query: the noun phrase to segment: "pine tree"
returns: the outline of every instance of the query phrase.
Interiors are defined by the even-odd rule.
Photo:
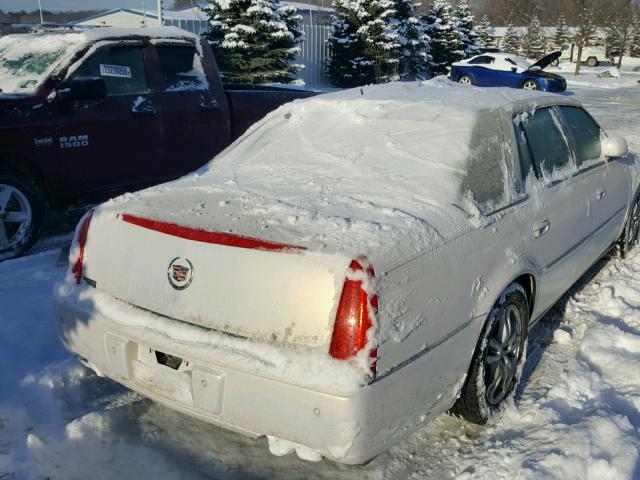
[[[475,34],[478,39],[478,44],[481,48],[485,47],[489,47],[492,43],[493,39],[491,35],[491,25],[488,17],[485,13],[481,19],[481,21],[476,25],[475,30]]]
[[[391,28],[395,35],[395,40],[400,47],[395,51],[398,61],[398,74],[403,80],[426,76],[429,69],[431,58],[429,54],[429,46],[430,38],[425,32],[423,26],[419,20],[415,15],[417,5],[411,0],[395,0],[395,12],[393,20],[391,22]]]
[[[432,57],[431,68],[433,75],[438,75],[447,73],[447,68],[454,62],[461,60],[465,56],[461,33],[455,27],[457,22],[453,14],[451,5],[448,0],[435,0],[428,11],[422,15],[422,20],[425,25],[426,33],[431,37],[430,48],[430,53]]]
[[[328,43],[332,54],[327,64],[327,72],[333,84],[342,87],[352,87],[372,83],[388,81],[398,69],[399,56],[396,51],[401,47],[396,41],[396,34],[391,26],[395,12],[393,0],[333,0],[333,19]]]
[[[636,13],[634,16],[633,29],[633,33],[630,46],[630,55],[633,57],[640,57],[640,13]]]
[[[291,82],[302,66],[292,63],[299,51],[297,45],[301,42],[302,33],[298,28],[301,19],[295,8],[282,6],[278,0],[211,0],[208,9],[211,28],[208,36],[224,79],[231,82],[252,83],[277,82]]]
[[[467,58],[478,54],[481,46],[480,44],[474,28],[475,19],[468,4],[467,0],[460,0],[454,10],[454,16],[456,20],[456,29],[460,34],[464,53]]]
[[[546,49],[545,42],[545,37],[538,17],[535,13],[531,18],[524,40],[525,54],[528,58],[538,59],[544,55]]]
[[[554,49],[561,50],[564,45],[571,43],[571,37],[567,23],[565,15],[560,15],[558,21],[558,26],[557,26],[554,38]]]
[[[512,25],[508,25],[507,29],[504,36],[501,48],[504,52],[512,54],[518,54],[520,46],[520,40],[516,30]]]

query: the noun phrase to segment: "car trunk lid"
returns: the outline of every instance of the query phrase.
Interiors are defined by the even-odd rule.
[[[263,240],[258,238],[207,229],[199,229],[137,215],[121,214],[98,214],[94,216],[86,244],[84,276],[88,283],[120,300],[167,317],[246,338],[316,347],[329,344],[338,303],[350,260],[347,256],[309,251],[303,247]]]

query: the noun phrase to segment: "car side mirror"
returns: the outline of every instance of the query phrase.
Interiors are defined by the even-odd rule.
[[[616,158],[625,156],[628,152],[628,146],[626,140],[622,137],[614,136],[612,137],[607,137],[603,142],[603,154],[608,158]]]
[[[518,67],[512,67],[511,70],[512,72],[516,73],[518,69],[516,68]]]
[[[64,101],[81,100],[92,100],[106,97],[106,85],[103,79],[99,77],[80,77],[68,80],[60,84],[56,89],[56,93],[59,98]]]

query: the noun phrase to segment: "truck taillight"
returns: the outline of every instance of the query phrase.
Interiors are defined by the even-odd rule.
[[[79,250],[77,258],[71,270],[78,285],[81,283],[83,277],[85,248],[93,213],[91,210],[83,219],[77,235],[77,246]]]
[[[357,272],[363,272],[369,281],[374,279],[375,273],[372,267],[368,266],[365,261],[353,260],[349,267],[349,273],[344,283],[337,311],[329,352],[331,356],[337,359],[344,360],[352,357],[366,347],[368,343],[367,332],[373,326],[370,311],[376,314],[378,307],[378,300],[376,295],[369,294],[364,287],[364,280],[357,279]],[[377,356],[377,349],[371,348],[370,355],[374,360]],[[375,361],[372,365],[372,374],[375,375]]]

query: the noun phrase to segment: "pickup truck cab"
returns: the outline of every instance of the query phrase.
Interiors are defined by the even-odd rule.
[[[118,194],[176,178],[201,166],[222,150],[268,112],[291,100],[310,96],[315,93],[304,89],[238,85],[226,88],[223,84],[212,52],[207,42],[188,32],[171,27],[125,29],[105,28],[82,32],[10,35],[0,40],[0,258],[17,255],[29,248],[37,238],[46,209],[94,203]]]

